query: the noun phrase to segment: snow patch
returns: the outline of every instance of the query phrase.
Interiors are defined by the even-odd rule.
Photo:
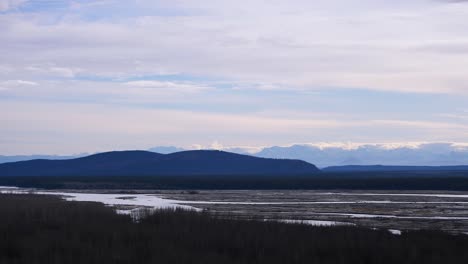
[[[402,231],[401,230],[393,229],[388,229],[389,232],[394,235],[401,235],[402,233]]]

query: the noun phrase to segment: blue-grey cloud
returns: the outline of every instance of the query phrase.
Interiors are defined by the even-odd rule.
[[[0,12],[4,12],[16,9],[27,2],[29,0],[0,0]]]
[[[468,2],[468,0],[437,0],[439,1],[453,3],[459,3]]]

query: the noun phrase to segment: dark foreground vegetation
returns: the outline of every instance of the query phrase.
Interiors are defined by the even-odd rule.
[[[348,263],[381,263],[413,263],[436,264],[445,263],[468,263],[468,236],[464,235],[457,236],[436,232],[423,231],[405,232],[400,236],[393,235],[384,230],[373,230],[351,227],[314,227],[281,223],[226,219],[202,213],[183,211],[160,211],[134,222],[129,216],[115,214],[112,209],[98,203],[64,202],[57,197],[47,196],[2,194],[0,198],[0,263],[16,264],[27,264],[122,263],[217,263]]]
[[[468,191],[468,172],[361,172],[357,173],[321,173],[317,175],[253,176],[241,176],[237,175],[225,176],[98,176],[30,176],[0,177],[0,185],[7,186],[30,187],[52,189],[204,189],[233,190],[237,189],[248,190],[283,189],[319,189],[323,190],[328,189],[383,190],[441,190]]]

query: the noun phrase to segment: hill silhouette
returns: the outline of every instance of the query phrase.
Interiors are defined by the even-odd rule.
[[[468,166],[396,166],[374,165],[348,165],[344,166],[332,166],[321,169],[326,172],[425,172],[438,171],[442,172],[459,171],[468,171]]]
[[[214,150],[196,150],[194,151],[186,151],[169,154],[162,154],[145,151],[119,151],[102,153],[75,159],[63,160],[44,160],[44,159],[0,164],[0,176],[157,176],[176,175],[180,176],[189,175],[292,175],[316,173],[320,171],[316,166],[301,160],[271,159],[255,157]]]

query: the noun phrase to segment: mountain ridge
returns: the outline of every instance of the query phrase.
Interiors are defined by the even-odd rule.
[[[226,147],[222,149],[225,151],[265,158],[296,159],[303,160],[313,164],[320,168],[324,168],[334,166],[347,166],[351,165],[370,166],[377,164],[387,166],[447,166],[468,165],[468,143],[464,144],[460,143],[427,143],[415,145],[401,144],[388,145],[382,144],[340,145],[332,144],[324,145],[302,144],[297,144],[289,146],[275,146],[258,148],[244,147]],[[82,153],[77,156],[38,155],[8,156],[0,156],[0,163],[37,159],[68,159],[85,156]],[[187,151],[182,148],[173,146],[159,146],[148,149],[148,151],[164,154],[168,154],[183,151]]]
[[[262,175],[311,174],[321,172],[316,166],[301,160],[283,159],[269,159],[214,150],[195,150],[178,152],[170,154],[162,154],[146,151],[117,151],[101,153],[79,158],[64,160],[47,160],[41,159],[0,164],[0,176],[65,176],[69,175],[78,176],[102,176],[159,175],[235,175]]]
[[[431,172],[440,171],[444,172],[457,171],[468,171],[468,165],[440,166],[415,166],[381,165],[346,165],[344,166],[332,166],[320,169],[325,172]]]
[[[282,157],[287,158],[300,159],[308,162],[312,162],[318,167],[323,168],[333,166],[361,165],[370,166],[377,164],[388,166],[454,166],[462,164],[468,164],[468,147],[458,147],[451,143],[429,143],[425,144],[421,144],[417,147],[403,146],[392,148],[386,148],[380,145],[366,144],[358,146],[354,148],[332,147],[322,147],[304,144],[298,144],[285,147],[277,146],[267,147],[256,153],[255,156],[270,158]]]

